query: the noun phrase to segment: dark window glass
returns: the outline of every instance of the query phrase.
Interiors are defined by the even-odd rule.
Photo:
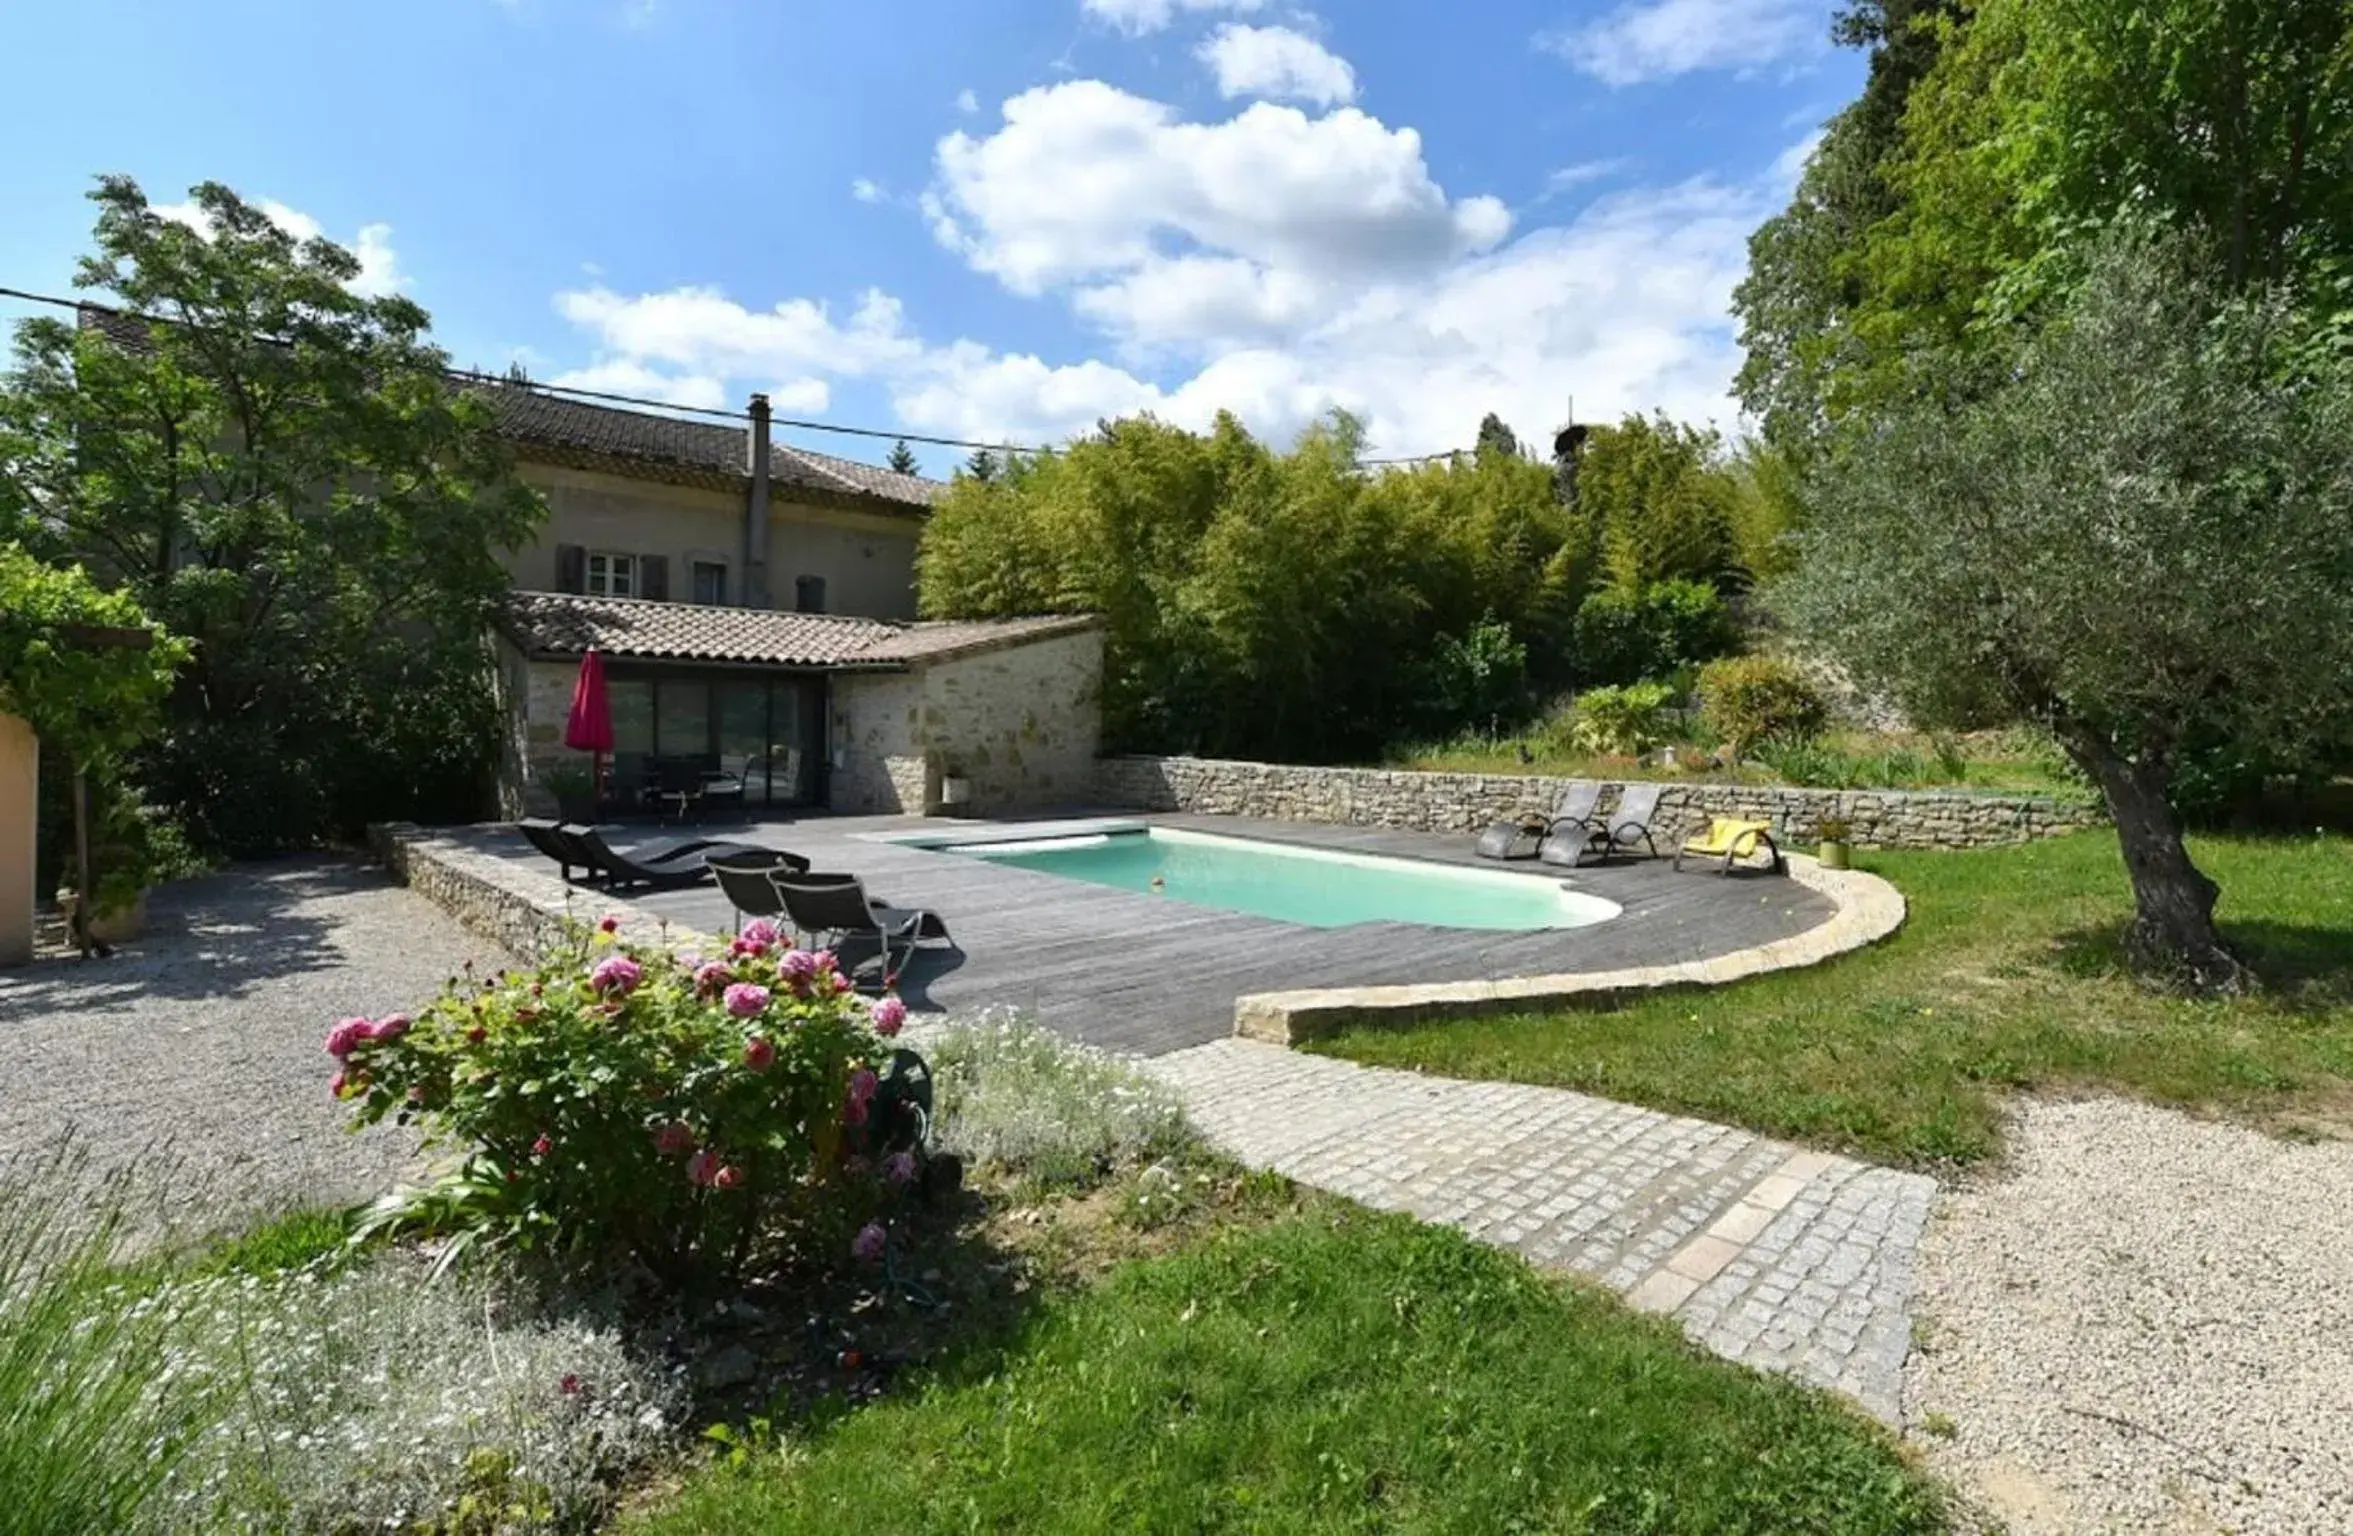
[[[710,606],[720,606],[726,603],[726,566],[722,563],[695,561],[692,568],[692,598],[695,603]]]
[[[795,581],[796,610],[805,613],[826,613],[826,584],[824,578],[815,576],[801,576]]]

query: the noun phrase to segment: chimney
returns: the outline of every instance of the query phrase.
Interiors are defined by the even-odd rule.
[[[1563,505],[1574,509],[1578,501],[1578,474],[1591,427],[1576,423],[1573,396],[1569,400],[1566,423],[1554,434],[1554,454],[1556,498]]]
[[[770,608],[768,574],[771,490],[771,414],[769,398],[762,392],[751,395],[748,412],[751,422],[748,473],[751,481],[746,514],[743,602],[747,607]]]

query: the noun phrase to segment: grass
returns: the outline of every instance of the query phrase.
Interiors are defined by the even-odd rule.
[[[1601,1007],[1347,1032],[1316,1048],[1367,1063],[1575,1088],[1920,1167],[1972,1162],[1998,1153],[2002,1097],[2018,1091],[2113,1091],[2250,1120],[2278,1130],[2333,1134],[2353,1129],[2353,838],[2194,838],[2193,856],[2221,885],[2224,930],[2269,981],[2261,996],[2219,1003],[2153,994],[2124,970],[2118,943],[2131,901],[2114,837],[2090,832],[2029,846],[1964,854],[1883,853],[1858,860],[1905,892],[1911,919],[1892,941],[1819,968]]]
[[[1366,1531],[1926,1532],[1945,1529],[1938,1495],[1879,1431],[1819,1394],[1707,1358],[1665,1324],[1637,1317],[1597,1292],[1541,1278],[1523,1264],[1449,1232],[1316,1199],[1284,1216],[1227,1226],[1043,1300],[1008,1338],[954,1355],[914,1390],[834,1419],[780,1448],[709,1467],[623,1528],[643,1536],[794,1530],[1099,1532]]]

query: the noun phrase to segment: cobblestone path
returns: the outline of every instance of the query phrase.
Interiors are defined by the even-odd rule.
[[[1729,1359],[1843,1391],[1886,1422],[1898,1420],[1915,1257],[1935,1189],[1931,1179],[1794,1147],[1735,1129],[1552,1088],[1443,1079],[1300,1054],[1256,1042],[1230,1038],[1139,1062],[1180,1092],[1196,1125],[1230,1156],[1375,1207],[1446,1223],[1540,1265],[1569,1270],[1619,1290],[1633,1306],[1674,1316],[1696,1340]]]

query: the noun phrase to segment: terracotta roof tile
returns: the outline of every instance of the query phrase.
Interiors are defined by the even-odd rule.
[[[1093,627],[1095,618],[1075,616],[906,624],[866,618],[537,592],[511,593],[506,628],[518,645],[531,654],[572,656],[593,648],[613,658],[669,659],[818,668],[890,668]]]

